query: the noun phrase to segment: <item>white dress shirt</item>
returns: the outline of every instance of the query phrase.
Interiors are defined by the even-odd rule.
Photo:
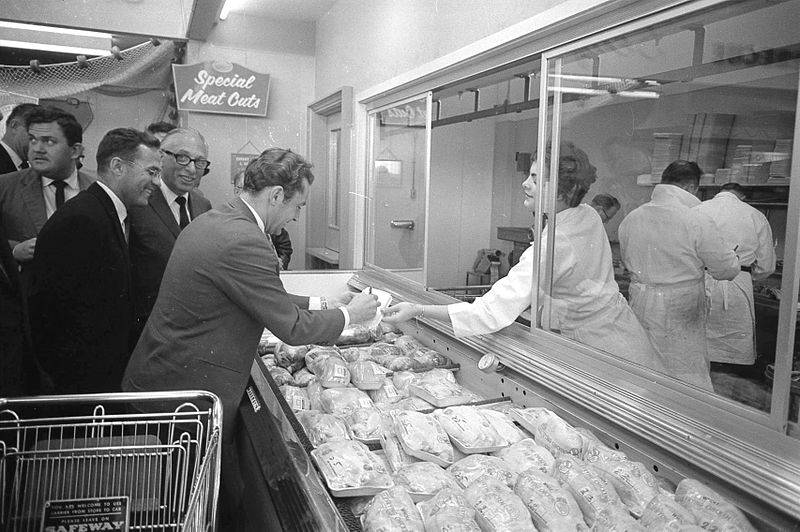
[[[175,200],[179,195],[175,194],[165,183],[162,178],[160,182],[160,187],[167,204],[169,207],[177,224],[180,224],[180,205]],[[188,192],[180,195],[186,199],[186,207],[187,215],[190,222],[192,219],[189,209],[189,205]]]
[[[11,147],[0,139],[0,146],[2,146],[8,154],[11,159],[17,170],[23,170],[22,165],[23,161]]]
[[[125,225],[125,221],[128,215],[127,210],[124,204],[108,186],[98,180],[97,183],[108,195],[112,201],[116,211],[123,234],[127,237]]]
[[[42,175],[41,179],[47,218],[49,219],[56,210],[56,188],[53,184],[55,181]],[[64,196],[65,202],[74,197],[80,192],[77,170],[76,168],[71,175],[63,181],[68,185],[64,189]]]

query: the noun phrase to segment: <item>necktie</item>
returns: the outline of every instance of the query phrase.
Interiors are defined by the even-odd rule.
[[[65,200],[65,194],[64,190],[67,185],[66,181],[60,180],[56,180],[58,181],[53,181],[53,185],[56,189],[56,209],[60,208],[64,204]]]
[[[30,166],[28,162],[29,161],[22,161],[19,167],[20,170],[29,168]]]
[[[179,224],[181,229],[185,228],[190,222],[188,212],[186,206],[186,198],[182,196],[178,196],[175,200],[179,207]]]

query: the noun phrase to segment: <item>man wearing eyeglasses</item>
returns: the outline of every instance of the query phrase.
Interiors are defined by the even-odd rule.
[[[100,142],[97,151],[98,181],[59,208],[47,222],[38,237],[31,275],[31,287],[29,300],[33,342],[41,372],[43,393],[80,393],[117,391],[133,345],[134,313],[131,283],[131,266],[128,248],[128,214],[135,205],[146,205],[149,198],[159,187],[162,162],[158,140],[148,133],[126,128],[110,130]]]
[[[155,302],[166,266],[176,240],[182,229],[198,216],[211,208],[211,203],[196,190],[201,178],[209,172],[208,147],[202,135],[196,129],[178,128],[167,133],[161,143],[163,172],[160,187],[153,192],[146,206],[133,206],[130,212],[132,234],[130,246],[133,269],[134,302],[136,310],[137,324],[139,332],[143,328]]]

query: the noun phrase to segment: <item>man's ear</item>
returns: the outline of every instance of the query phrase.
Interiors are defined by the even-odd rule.
[[[71,146],[70,145],[71,153],[71,158],[77,160],[84,152],[84,146],[80,143],[76,143]]]
[[[276,186],[271,190],[269,198],[272,205],[276,205],[283,202],[284,191],[282,186]]]
[[[113,157],[109,162],[108,167],[110,171],[116,175],[120,175],[124,171],[124,167],[127,162],[119,157]]]

